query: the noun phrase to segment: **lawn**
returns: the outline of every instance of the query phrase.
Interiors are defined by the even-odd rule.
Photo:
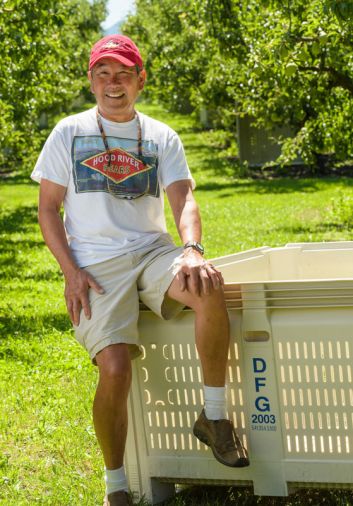
[[[0,505],[5,506],[41,504],[53,506],[100,505],[103,497],[102,462],[95,440],[91,416],[91,407],[97,376],[85,353],[74,340],[62,296],[63,281],[55,262],[44,245],[37,225],[36,210],[38,187],[27,178],[18,176],[0,181],[1,254],[0,259],[1,286],[0,311]],[[200,132],[195,129],[189,117],[168,114],[156,106],[139,104],[140,110],[167,122],[181,134],[189,163],[197,183],[196,195],[203,216],[204,242],[208,258],[265,245],[278,246],[290,242],[344,240],[350,239],[349,223],[353,215],[353,181],[347,178],[254,180],[236,177],[240,170],[237,164],[226,159],[217,132]],[[306,502],[313,504],[344,505],[353,504],[352,493],[343,491],[307,492],[280,499],[254,498],[249,490],[241,491],[234,488],[202,488],[185,492],[168,504],[181,506],[198,505],[302,504]],[[173,236],[177,239],[170,212],[167,205],[168,225]]]

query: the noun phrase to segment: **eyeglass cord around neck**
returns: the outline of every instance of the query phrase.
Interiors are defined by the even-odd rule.
[[[97,107],[96,114],[97,122],[105,149],[108,155],[108,167],[112,166],[111,165],[111,153],[108,142],[107,137],[105,133],[100,115]],[[135,111],[135,118],[137,122],[137,128],[138,156],[140,161],[142,162],[142,131],[141,122],[137,111]]]

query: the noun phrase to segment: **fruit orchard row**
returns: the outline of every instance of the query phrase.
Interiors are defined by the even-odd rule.
[[[86,79],[87,64],[91,43],[100,36],[100,24],[105,17],[105,0],[40,0],[0,0],[0,43],[1,47],[0,72],[0,171],[12,169],[24,169],[29,170],[48,131],[42,129],[49,119],[49,128],[60,111],[69,109],[75,99],[87,88]]]
[[[258,126],[269,129],[289,125],[295,133],[294,138],[279,138],[282,144],[282,162],[291,162],[298,154],[309,163],[314,163],[318,154],[333,153],[341,160],[353,157],[353,3],[349,0],[302,0],[280,1],[272,0],[172,0],[136,0],[137,14],[130,17],[123,30],[138,41],[144,52],[149,79],[148,94],[175,110],[209,110],[215,125],[234,132],[237,116],[248,115],[255,118]]]

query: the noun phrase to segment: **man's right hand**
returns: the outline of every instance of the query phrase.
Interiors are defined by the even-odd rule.
[[[86,318],[89,320],[91,317],[91,308],[90,306],[88,292],[90,288],[94,289],[98,294],[103,294],[104,290],[86,270],[78,269],[68,276],[65,277],[65,291],[64,291],[67,309],[71,320],[74,325],[78,326],[80,322],[80,314],[82,309]]]

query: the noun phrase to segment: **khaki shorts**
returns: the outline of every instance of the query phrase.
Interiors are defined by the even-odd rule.
[[[143,248],[85,268],[105,290],[105,294],[98,294],[93,289],[89,289],[89,298],[91,306],[91,319],[87,320],[82,310],[79,326],[74,326],[76,339],[88,352],[94,364],[96,354],[109,345],[121,343],[128,343],[132,359],[140,355],[138,330],[139,304],[139,299],[155,313],[165,319],[170,319],[181,311],[185,306],[165,296],[174,277],[173,270],[173,263],[182,254],[183,249],[175,246],[168,235],[164,235],[152,244]]]

